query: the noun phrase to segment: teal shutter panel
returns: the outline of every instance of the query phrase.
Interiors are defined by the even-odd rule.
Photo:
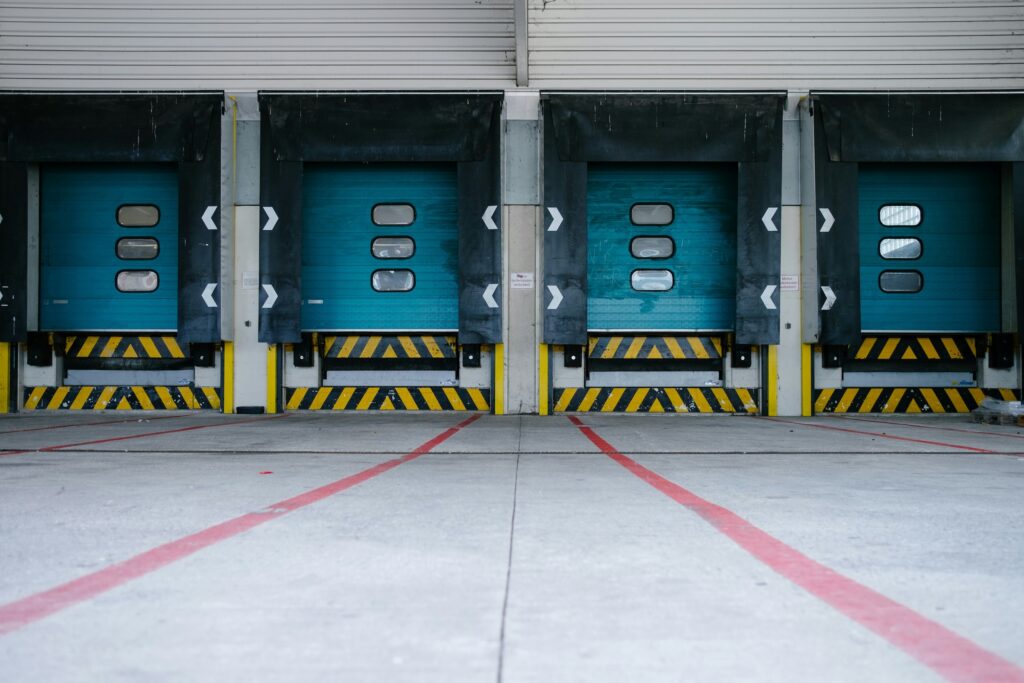
[[[997,164],[921,164],[861,164],[858,172],[861,299],[861,324],[863,331],[910,332],[991,332],[1000,330],[1001,294],[1000,274],[1001,174]],[[915,226],[884,226],[878,215],[883,206],[919,206],[921,222]],[[910,240],[919,240],[922,254],[916,259],[884,259],[879,246],[886,239],[903,239],[886,245],[908,244],[905,254],[912,254],[917,246],[910,246]],[[916,280],[908,272],[920,273],[921,290],[915,293],[888,293],[882,290]]]
[[[303,330],[352,331],[449,331],[458,329],[458,199],[455,163],[307,164],[304,169],[302,249],[302,326]],[[374,255],[374,243],[377,239],[378,254],[406,255],[408,239],[415,250],[408,258],[380,258]],[[378,287],[412,288],[407,291],[376,291]],[[410,225],[403,225],[411,212],[415,216]]]
[[[178,175],[176,166],[168,164],[43,165],[40,172],[41,203],[40,222],[41,275],[40,284],[40,328],[46,331],[175,331],[177,326],[178,270]],[[142,293],[120,292],[116,285],[117,274],[124,270],[154,271],[160,279],[156,291]],[[151,238],[159,243],[159,255],[154,259],[140,260],[118,258],[117,243],[122,238]],[[118,224],[118,208],[133,205],[158,207],[160,220],[153,226],[125,227]]]
[[[668,331],[733,330],[735,323],[736,276],[736,166],[729,164],[595,163],[588,165],[588,328],[592,331]],[[662,256],[664,240],[649,240],[631,245],[634,237],[668,237],[674,242],[674,253],[667,258],[642,258],[644,252]],[[633,286],[663,286],[671,280],[671,288],[666,291],[638,291]],[[631,219],[648,224],[636,225]]]

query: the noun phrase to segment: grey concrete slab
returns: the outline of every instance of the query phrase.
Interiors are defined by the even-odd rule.
[[[937,681],[932,671],[767,568],[697,517],[601,454],[566,418],[484,416],[426,455],[341,493],[279,518],[0,638],[0,668],[11,680],[496,680],[512,681],[581,680]],[[790,545],[1024,666],[1017,620],[1024,607],[1021,489],[1024,459],[789,425],[759,418],[587,415],[601,436],[655,471],[732,510]],[[0,457],[0,604],[46,589],[144,550],[328,483],[404,453],[466,419],[467,415],[295,414],[280,418],[49,452]],[[60,428],[63,443],[138,431],[136,424]],[[971,424],[913,420],[891,428],[932,435]],[[181,424],[213,424],[226,416],[199,415]],[[946,434],[985,442],[987,431]],[[815,418],[814,424],[849,425],[836,418]],[[41,432],[35,442],[52,445],[53,433]],[[16,420],[0,420],[0,432],[23,423]]]
[[[468,453],[535,453],[540,454],[573,453],[596,451],[595,447],[577,429],[566,429],[565,418],[558,418],[520,415],[503,417],[486,416],[474,424],[471,430],[464,431],[439,447],[437,452]]]
[[[944,625],[1024,667],[1024,637],[1019,626],[1024,609],[1024,458],[985,455],[893,454],[848,455],[821,453],[812,455],[771,455],[765,456],[640,454],[635,460],[701,496],[727,508],[810,557]]]
[[[692,514],[655,491],[601,454],[582,456],[522,456],[505,653],[505,681],[557,680],[562,681],[782,681],[805,680],[852,681],[878,680],[938,681],[934,674],[892,646],[859,627],[753,559]]]
[[[177,433],[197,427],[207,428],[226,423],[247,423],[252,421],[252,415],[247,420],[240,416],[225,416],[215,413],[190,412],[173,416],[155,416],[139,414],[128,420],[107,420],[91,422],[78,421],[68,417],[64,425],[59,421],[42,428],[13,429],[0,436],[0,457],[6,452],[13,450],[36,449],[67,446],[129,436],[135,436],[153,433]],[[101,449],[111,449],[110,444],[101,444]]]
[[[377,464],[391,457],[387,455],[339,456],[300,456],[291,454],[227,453],[216,455],[178,454],[171,458],[134,453],[60,453],[0,458],[0,563],[0,603],[11,601],[105,567],[160,545],[232,518],[253,511]]]
[[[981,431],[978,435],[943,432],[935,430],[909,428],[905,431],[896,426],[848,422],[832,417],[798,418],[768,418],[744,416],[709,416],[590,414],[580,417],[585,424],[600,429],[605,436],[629,444],[632,452],[745,453],[820,453],[825,443],[829,452],[867,453],[912,452],[962,452],[964,446],[1013,453],[1024,451],[1016,440],[987,438]],[[959,418],[948,418],[951,424],[963,425]],[[886,438],[889,433],[914,440]],[[936,420],[936,426],[941,426],[942,420]]]
[[[374,480],[239,536],[101,597],[0,639],[0,661],[26,678],[57,681],[216,680],[492,681],[496,678],[514,482],[514,456],[431,455],[402,466]],[[39,657],[43,643],[49,655]]]
[[[42,431],[14,431],[0,435],[0,448],[8,450],[66,447],[79,451],[105,451],[113,448],[130,452],[274,452],[287,451],[311,453],[404,453],[440,432],[467,419],[468,414],[367,414],[293,413],[270,416],[222,415],[196,412],[174,421],[155,421],[145,416],[129,422],[108,422]]]

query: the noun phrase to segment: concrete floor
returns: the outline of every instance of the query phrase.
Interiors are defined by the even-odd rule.
[[[0,418],[0,679],[7,681],[296,681],[1024,681],[1024,429],[974,424],[964,417],[786,419],[673,416],[581,416],[584,431],[565,417],[482,417],[452,433],[467,415],[311,414],[256,417],[192,415],[28,414]]]

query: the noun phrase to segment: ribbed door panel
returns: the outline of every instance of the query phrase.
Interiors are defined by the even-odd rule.
[[[1007,0],[910,0],[842,2],[838,0],[799,0],[792,2],[723,0],[711,3],[688,0],[586,0],[568,1],[530,0],[529,28],[531,84],[542,88],[815,89],[1024,88],[1024,3]]]
[[[455,164],[308,164],[304,172],[302,283],[302,326],[303,330],[372,331],[450,331],[458,329],[458,200]],[[370,285],[373,271],[392,269],[412,270],[416,286],[409,292],[378,292]],[[406,226],[375,226],[371,217],[375,204],[406,203],[415,207],[415,222]],[[375,237],[409,237],[415,242],[415,253],[409,258],[376,259],[370,249]]]
[[[734,329],[736,288],[736,167],[728,164],[590,164],[588,170],[588,330],[595,331],[673,331],[728,330]],[[665,203],[673,205],[673,220],[667,225],[632,225],[630,208],[636,203]],[[674,252],[668,259],[636,258],[631,251],[631,240],[640,236],[669,237],[674,244]],[[631,284],[632,273],[638,270],[669,270],[674,281],[669,291],[635,291]]]
[[[37,89],[140,89],[203,88],[232,90],[291,89],[502,87],[514,81],[514,30],[512,0],[407,0],[380,3],[367,0],[301,0],[295,3],[260,0],[181,0],[171,3],[160,0],[34,0],[30,2],[0,0],[0,88]]]
[[[41,254],[40,317],[41,329],[48,331],[174,331],[177,326],[178,272],[178,177],[176,166],[155,164],[105,165],[45,165],[41,172]],[[116,276],[122,270],[154,270],[160,278],[156,292],[128,293],[117,291]],[[117,219],[118,208],[123,205],[155,205],[160,209],[159,222],[153,227],[121,227]],[[115,246],[121,238],[151,238],[159,243],[159,253],[155,259],[125,260],[118,257]]]
[[[993,332],[1000,330],[1000,168],[993,164],[861,164],[859,171],[859,225],[862,323],[863,331],[940,332]],[[911,271],[920,273],[924,286],[918,293],[886,293],[881,290],[880,277],[886,271]],[[919,205],[922,215],[920,224],[913,227],[882,226],[878,212],[883,205]],[[880,254],[880,241],[887,238],[920,240],[921,256],[915,259],[883,259]]]

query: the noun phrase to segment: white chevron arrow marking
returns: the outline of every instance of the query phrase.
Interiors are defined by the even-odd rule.
[[[272,207],[263,207],[263,210],[266,214],[268,220],[261,230],[266,231],[272,231],[278,221],[278,216]]]
[[[216,206],[208,206],[202,216],[202,220],[203,222],[209,230],[218,230],[217,225],[213,221],[213,215],[216,211],[218,207]]]
[[[548,290],[552,296],[552,300],[547,307],[548,310],[557,310],[563,299],[563,295],[557,286],[553,285],[547,285]]]
[[[832,228],[835,221],[834,217],[830,210],[826,208],[818,209],[824,219],[824,222],[820,230],[821,233],[828,233]]]
[[[777,288],[777,285],[767,285],[765,288],[760,297],[767,310],[776,310],[777,307],[772,298]]]
[[[546,231],[558,231],[559,228],[563,221],[563,217],[558,208],[552,207],[548,207],[547,209],[552,218],[552,221]]]
[[[499,284],[493,283],[492,284],[488,284],[482,296],[486,304],[490,308],[498,308],[498,304],[494,297],[494,294]]]
[[[777,232],[778,230],[774,222],[774,217],[779,208],[776,207],[769,207],[762,216],[762,222],[767,230],[770,232]]]
[[[487,207],[482,217],[484,223],[488,230],[497,230],[498,228],[493,219],[494,214],[497,208],[496,204]]]
[[[0,224],[2,224],[3,218],[2,214],[0,214]]]
[[[201,297],[208,307],[213,308],[217,308],[217,303],[213,298],[213,294],[217,286],[217,283],[210,283],[206,285]]]
[[[831,310],[837,298],[831,287],[827,286],[821,286],[821,291],[826,295],[826,300],[820,310],[827,311]]]
[[[278,295],[274,287],[268,284],[263,284],[262,287],[267,295],[267,298],[261,307],[264,309],[271,309],[276,302]]]

